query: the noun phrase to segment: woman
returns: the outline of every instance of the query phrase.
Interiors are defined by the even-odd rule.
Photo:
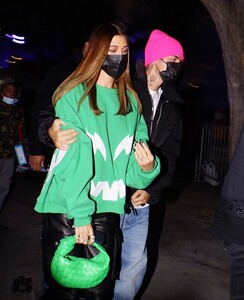
[[[55,150],[50,168],[40,195],[34,210],[44,214],[44,223],[42,236],[44,272],[47,283],[50,288],[50,299],[79,299],[80,295],[85,299],[112,299],[118,251],[120,245],[119,241],[120,214],[124,212],[126,186],[145,189],[160,172],[160,166],[158,158],[154,158],[145,143],[148,138],[146,125],[141,113],[141,105],[132,86],[129,74],[129,49],[124,27],[120,24],[109,23],[98,26],[91,35],[87,55],[76,69],[56,90],[53,97],[53,103],[57,116],[67,124],[66,128],[72,128],[79,132],[77,142],[71,145],[68,150]],[[107,251],[111,259],[110,273],[101,284],[94,288],[85,290],[69,289],[59,286],[52,278],[50,274],[50,263],[54,252],[60,239],[75,233],[77,244],[92,244],[94,239],[102,244]]]

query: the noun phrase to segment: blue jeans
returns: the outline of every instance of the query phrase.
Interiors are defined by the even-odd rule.
[[[131,211],[130,213],[121,215],[120,220],[123,237],[121,259],[121,264],[120,279],[116,280],[114,292],[114,300],[132,300],[135,296],[140,288],[146,271],[147,265],[147,253],[146,244],[148,231],[149,213],[149,206],[141,209],[137,209],[136,212]]]
[[[243,244],[239,244],[228,242],[224,242],[224,249],[228,251],[230,262],[230,300],[243,300],[244,298],[244,246]]]

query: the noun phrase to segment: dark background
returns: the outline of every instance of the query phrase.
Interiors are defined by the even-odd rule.
[[[207,121],[213,120],[215,111],[222,109],[228,112],[228,104],[225,73],[221,47],[214,23],[200,0],[167,0],[163,1],[147,0],[142,1],[134,0],[129,1],[124,0],[82,1],[74,0],[65,2],[54,0],[45,1],[35,0],[24,1],[6,1],[1,3],[0,18],[0,79],[7,73],[12,73],[18,80],[22,89],[21,98],[25,111],[27,125],[29,125],[30,115],[37,90],[47,71],[50,67],[67,56],[75,47],[79,46],[86,32],[101,22],[117,20],[122,21],[127,27],[130,39],[131,53],[133,62],[138,58],[143,58],[143,49],[150,33],[154,29],[159,29],[168,33],[180,41],[185,51],[184,76],[181,85],[181,90],[185,103],[184,107],[185,141],[188,157],[193,157],[196,150],[196,142],[199,138],[202,124]],[[26,41],[24,45],[15,44],[5,36],[6,33],[24,36]],[[21,57],[21,61],[14,59],[10,56]],[[15,64],[7,63],[14,60]]]
[[[6,1],[1,4],[0,17],[0,61],[1,71],[8,69],[18,74],[22,85],[31,91],[35,92],[49,67],[66,56],[71,48],[79,44],[86,31],[103,21],[120,20],[126,24],[130,38],[133,58],[143,57],[143,48],[151,30],[156,28],[164,31],[178,39],[182,44],[186,53],[184,83],[186,85],[191,84],[201,89],[200,95],[205,99],[202,109],[206,110],[208,105],[207,114],[211,114],[217,107],[226,106],[226,92],[225,75],[220,44],[213,21],[200,1],[196,0],[145,1],[128,1],[124,0],[118,1],[107,0],[101,1],[65,1],[65,3],[55,0],[49,1],[25,0],[23,1]],[[25,45],[18,45],[5,37],[5,33],[24,36],[26,40]],[[11,55],[24,58],[14,64],[9,64],[5,60],[11,60]]]

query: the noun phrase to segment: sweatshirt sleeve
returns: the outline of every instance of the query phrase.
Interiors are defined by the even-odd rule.
[[[90,181],[93,175],[93,157],[92,144],[90,138],[86,135],[80,118],[77,111],[76,103],[72,107],[68,101],[58,101],[56,108],[56,116],[63,120],[66,125],[65,129],[73,128],[79,132],[77,143],[73,143],[67,153],[66,161],[67,163],[67,167],[64,171],[66,175],[66,181],[63,187],[63,195],[67,204],[68,213],[74,220],[74,225],[77,226],[90,224],[91,216],[94,212],[95,208],[95,202],[89,197],[90,187]]]
[[[161,169],[159,157],[155,156],[154,167],[152,170],[148,171],[143,171],[138,164],[136,160],[134,155],[134,151],[132,151],[130,155],[130,156],[126,177],[126,185],[137,189],[143,189],[147,187],[158,175],[160,172],[160,167]],[[146,143],[147,143],[148,139],[148,132],[146,124],[143,116],[139,115],[137,127],[135,137],[135,141],[142,141]]]
[[[57,201],[56,205],[61,205],[66,212],[68,218],[74,219],[74,226],[83,226],[89,224],[91,221],[91,216],[94,212],[95,208],[95,202],[89,197],[90,187],[90,182],[93,175],[93,155],[91,139],[85,134],[80,117],[77,110],[77,104],[70,104],[71,97],[63,96],[57,103],[55,109],[56,115],[66,123],[65,129],[72,128],[79,132],[76,143],[71,144],[69,149],[65,151],[57,149],[55,150],[52,161],[45,183],[44,188],[41,193],[41,197],[49,197],[49,206],[53,205],[53,202]],[[73,98],[76,95],[72,95]]]

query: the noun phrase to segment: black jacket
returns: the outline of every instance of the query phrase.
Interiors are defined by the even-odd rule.
[[[226,241],[236,243],[244,244],[244,124],[243,126],[238,143],[232,158],[229,165],[228,171],[225,178],[217,204],[211,228],[211,233],[215,236]]]
[[[38,136],[38,119],[39,113],[43,110],[45,110],[47,106],[52,104],[52,96],[57,87],[72,73],[81,61],[82,59],[81,50],[73,53],[63,61],[60,62],[53,66],[47,73],[43,81],[40,86],[36,96],[34,104],[31,111],[31,120],[29,136],[30,155],[42,155],[49,156],[47,160],[50,160],[53,150],[45,146],[40,140]]]
[[[163,85],[162,87],[163,93],[160,99],[155,116],[151,123],[152,111],[152,100],[147,85],[147,81],[145,69],[143,61],[139,60],[136,63],[136,68],[135,72],[132,76],[133,84],[137,92],[143,108],[143,114],[149,131],[150,143],[150,150],[159,157],[161,161],[161,173],[146,190],[151,195],[149,204],[153,204],[158,202],[164,188],[172,185],[173,179],[175,172],[178,158],[180,154],[181,144],[183,135],[182,130],[182,122],[181,107],[183,101],[176,90],[176,85]]]

